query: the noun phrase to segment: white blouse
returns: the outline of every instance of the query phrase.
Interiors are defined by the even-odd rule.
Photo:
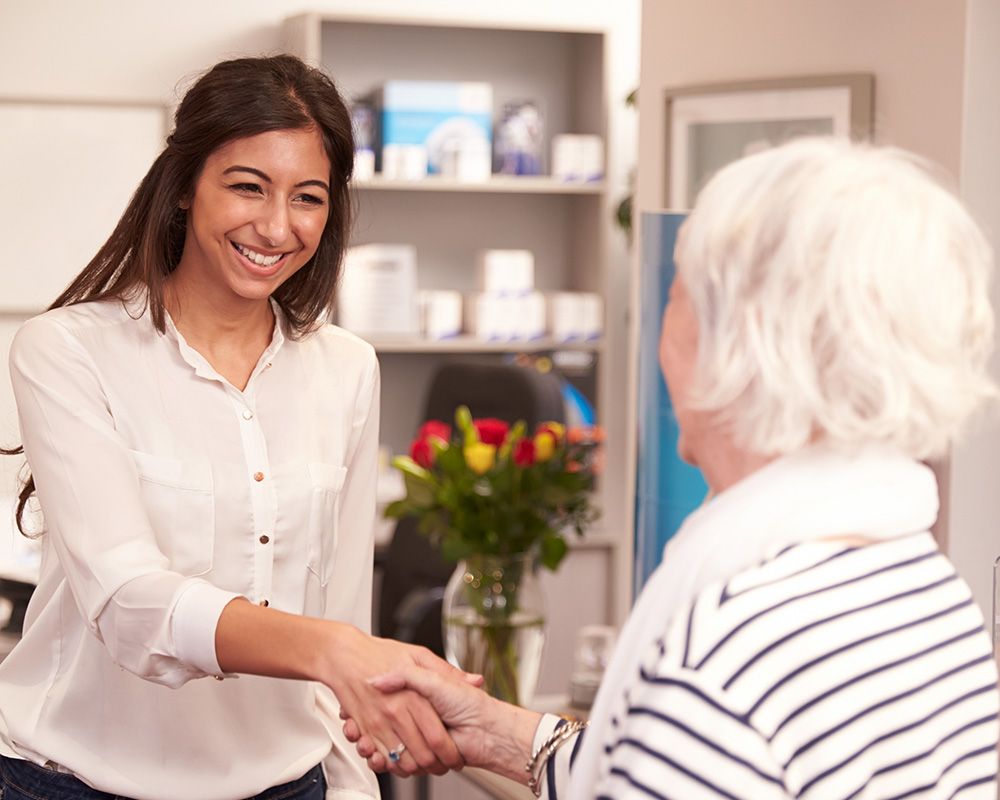
[[[0,753],[69,771],[99,790],[143,800],[235,800],[296,778],[323,759],[332,799],[379,797],[373,776],[341,734],[336,700],[327,688],[314,683],[249,676],[220,680],[213,640],[222,608],[237,595],[287,612],[338,619],[369,631],[378,431],[379,368],[372,347],[331,324],[297,341],[286,337],[280,309],[273,337],[242,392],[232,386],[169,323],[160,335],[140,302],[105,301],[57,309],[28,321],[15,337],[9,361],[24,445],[45,520],[41,574],[25,623],[23,639],[0,667]]]

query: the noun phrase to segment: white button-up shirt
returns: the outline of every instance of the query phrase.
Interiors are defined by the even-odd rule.
[[[248,676],[216,680],[215,630],[222,608],[237,595],[291,613],[327,617],[369,629],[378,432],[378,366],[372,347],[331,324],[297,341],[286,337],[280,310],[273,337],[242,392],[231,385],[169,324],[161,336],[139,302],[90,302],[48,312],[26,323],[11,348],[11,373],[26,454],[35,479],[46,527],[40,581],[30,606],[22,640],[0,668],[0,753],[41,763],[54,762],[102,791],[147,800],[234,800],[298,777],[323,759],[332,798],[378,797],[374,778],[341,735],[336,701],[328,689],[315,683]]]

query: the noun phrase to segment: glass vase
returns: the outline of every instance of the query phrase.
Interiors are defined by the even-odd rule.
[[[531,558],[523,555],[506,557],[478,555],[460,562],[448,583],[443,600],[442,620],[446,655],[451,663],[468,672],[484,675],[484,690],[499,699],[522,706],[530,703],[539,677],[545,637],[543,596]]]

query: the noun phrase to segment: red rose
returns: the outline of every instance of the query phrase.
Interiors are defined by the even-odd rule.
[[[417,439],[426,439],[432,436],[436,437],[445,442],[449,442],[451,435],[451,426],[439,420],[429,420],[422,425],[417,434]]]
[[[410,452],[410,457],[420,466],[426,468],[430,468],[434,461],[434,451],[430,444],[426,438],[417,438],[411,443]]]
[[[513,459],[516,465],[520,467],[527,467],[535,464],[535,449],[534,440],[527,438],[521,438],[516,444],[513,451]]]
[[[502,445],[509,429],[509,424],[501,420],[492,418],[486,418],[473,421],[481,442],[498,447]]]

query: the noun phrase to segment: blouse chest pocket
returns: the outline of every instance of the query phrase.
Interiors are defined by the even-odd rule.
[[[324,586],[328,583],[332,569],[339,535],[338,525],[340,498],[346,475],[346,467],[320,462],[309,462],[308,469],[311,488],[309,522],[308,568],[319,580],[320,584]]]
[[[211,466],[208,462],[187,461],[135,451],[130,451],[137,469],[142,501],[159,548],[169,560],[171,570],[186,576],[203,575],[211,570],[213,564],[215,531],[213,481]]]

